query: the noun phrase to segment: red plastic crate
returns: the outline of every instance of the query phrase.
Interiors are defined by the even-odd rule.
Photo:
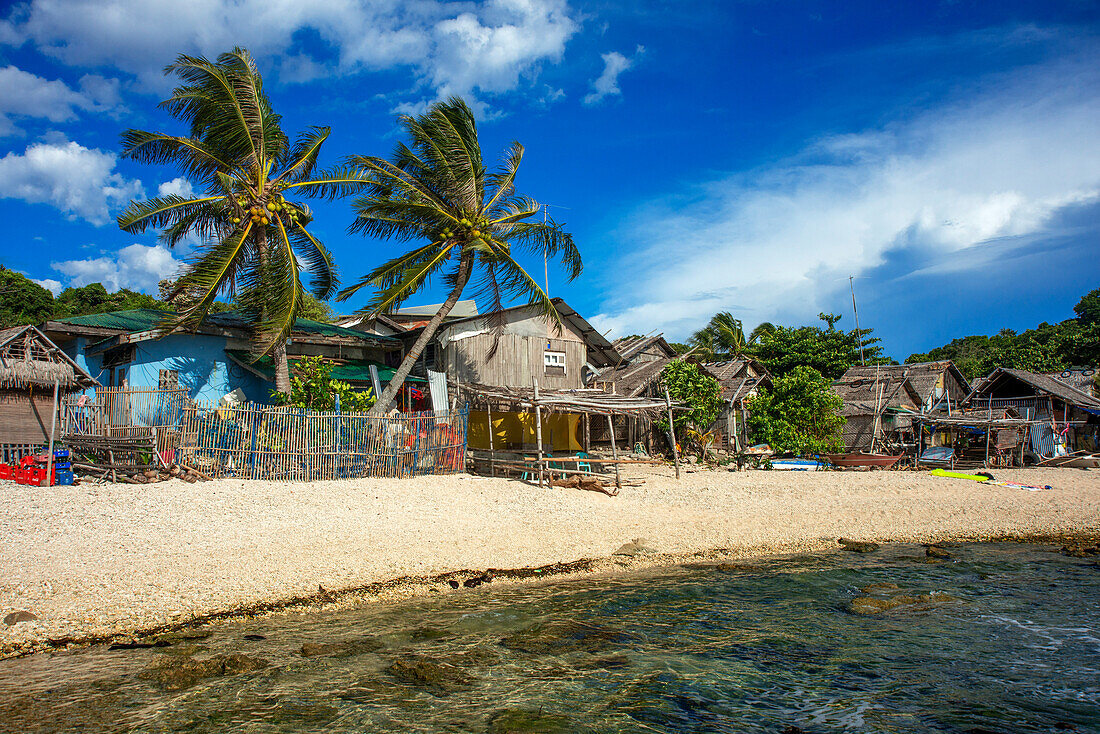
[[[15,467],[7,464],[0,463],[0,479],[14,479],[15,475]]]

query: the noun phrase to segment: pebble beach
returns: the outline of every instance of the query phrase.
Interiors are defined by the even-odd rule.
[[[37,619],[0,625],[0,655],[8,657],[87,640],[99,640],[184,624],[189,621],[307,598],[317,601],[380,582],[402,579],[392,593],[450,593],[434,576],[450,572],[524,568],[594,558],[602,571],[678,562],[690,557],[742,557],[835,548],[839,537],[881,542],[918,542],[1092,535],[1100,531],[1100,472],[1066,469],[995,470],[998,479],[1054,487],[1040,492],[909,472],[727,472],[692,468],[677,480],[668,466],[627,472],[642,485],[625,487],[619,496],[459,474],[409,479],[365,479],[304,484],[230,480],[37,488],[0,481],[0,617],[27,611]],[[657,553],[617,564],[610,560],[615,550],[637,538]]]

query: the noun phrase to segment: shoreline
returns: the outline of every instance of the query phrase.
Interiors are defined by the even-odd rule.
[[[333,610],[473,587],[488,572],[497,586],[700,563],[716,563],[838,548],[837,537],[888,543],[972,542],[1095,543],[1100,534],[1100,473],[1071,470],[998,471],[1010,480],[1056,485],[1054,490],[1031,492],[905,472],[809,473],[794,477],[778,472],[693,471],[677,482],[661,468],[637,473],[647,484],[614,497],[574,490],[541,490],[519,482],[459,475],[401,480],[356,480],[309,485],[227,481],[182,485],[87,485],[49,494],[13,489],[0,499],[0,615],[26,609],[40,620],[0,627],[0,659],[71,647],[130,641],[226,620],[311,609]],[[629,557],[612,555],[617,547],[641,537],[657,552]]]
[[[683,554],[646,554],[635,556],[612,556],[553,563],[545,566],[508,569],[461,569],[428,576],[395,578],[346,589],[318,592],[311,595],[267,601],[209,613],[177,623],[83,637],[42,639],[28,649],[0,650],[0,661],[38,654],[120,643],[154,647],[153,641],[157,636],[201,628],[209,624],[308,611],[339,611],[379,603],[390,603],[427,596],[434,592],[443,594],[460,593],[493,584],[497,587],[532,585],[548,581],[568,581],[597,576],[616,576],[665,568],[717,566],[730,561],[757,561],[784,557],[797,553],[846,552],[837,540],[821,539],[820,544],[799,544],[797,548],[774,548],[746,549],[718,548]],[[1096,545],[1100,539],[1100,527],[1053,535],[974,537],[970,536],[940,537],[934,541],[905,539],[861,538],[881,546],[896,545],[999,543],[1063,546],[1085,543]],[[463,584],[468,580],[481,580],[475,586]]]

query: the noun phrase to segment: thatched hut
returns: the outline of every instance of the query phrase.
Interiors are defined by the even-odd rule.
[[[6,460],[9,453],[21,453],[48,442],[55,409],[55,387],[59,396],[99,384],[92,376],[69,357],[37,328],[29,325],[0,330],[0,452]]]

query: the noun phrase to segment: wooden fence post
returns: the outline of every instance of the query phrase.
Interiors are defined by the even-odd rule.
[[[674,430],[673,419],[671,408],[671,402],[669,392],[666,385],[664,390],[667,414],[669,425],[669,436],[674,458],[675,474],[676,478],[680,479],[680,469],[677,444]]]
[[[534,400],[536,420],[536,430],[537,452],[539,475],[539,488],[543,487],[545,465],[543,457],[544,456],[542,438],[541,413],[541,407],[539,401],[539,392],[537,379],[533,379]]]
[[[617,450],[614,427],[611,414],[609,413],[607,417],[609,431],[614,461],[616,480],[616,487],[621,489],[621,484]]]

